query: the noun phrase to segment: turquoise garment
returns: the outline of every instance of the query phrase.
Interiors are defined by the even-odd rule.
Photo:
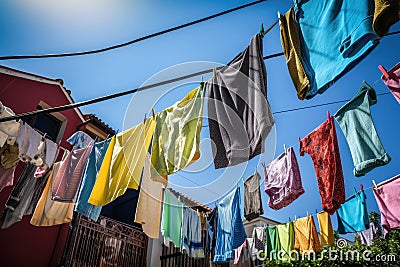
[[[355,97],[338,110],[334,116],[343,132],[347,140],[351,153],[354,165],[354,175],[358,177],[364,175],[375,167],[385,165],[390,162],[391,158],[385,151],[383,147],[376,131],[371,117],[370,106],[377,103],[377,99],[375,90],[367,84],[362,85]]]
[[[181,246],[181,232],[182,226],[183,208],[183,204],[169,189],[165,189],[164,194],[164,198],[162,218],[161,225],[161,233],[163,234],[165,243],[168,244],[169,240],[173,242],[176,248]]]
[[[351,197],[337,210],[338,230],[337,230],[339,234],[353,233],[358,232],[365,230],[369,227],[369,221],[366,202],[366,198],[365,193],[361,191]]]
[[[246,233],[244,227],[240,210],[240,188],[237,188],[231,192],[223,199],[218,203],[218,220],[216,242],[214,261],[216,263],[224,263],[235,258],[235,254],[234,250],[242,245],[246,238]]]
[[[100,168],[111,139],[111,138],[104,141],[96,143],[93,147],[88,159],[84,176],[83,175],[82,183],[77,200],[75,210],[81,214],[94,221],[97,221],[101,211],[102,207],[93,205],[88,203],[89,198],[96,180]]]
[[[301,59],[305,70],[310,81],[310,89],[305,97],[309,99],[313,97],[318,93],[322,93],[366,56],[378,43],[378,37],[373,30],[372,25],[374,10],[374,0],[368,0],[359,1],[349,0],[294,0],[295,8],[295,17],[299,31],[301,50]]]

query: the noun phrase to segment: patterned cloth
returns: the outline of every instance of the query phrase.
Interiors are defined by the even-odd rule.
[[[328,120],[323,123],[300,141],[300,155],[304,157],[304,153],[308,153],[313,161],[318,183],[319,190],[322,202],[322,208],[331,215],[339,208],[341,204],[345,202],[345,194],[344,179],[341,162],[335,127],[333,116],[329,116]]]
[[[264,185],[265,191],[270,197],[268,204],[270,208],[277,210],[283,208],[291,203],[304,193],[304,188],[303,190],[299,166],[293,148],[291,147],[275,159],[268,165],[264,167],[264,175],[265,173]]]

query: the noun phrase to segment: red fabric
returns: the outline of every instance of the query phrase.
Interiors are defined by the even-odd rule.
[[[334,120],[332,116],[329,116],[329,119],[323,123],[300,141],[300,155],[304,157],[304,153],[309,154],[313,162],[317,178],[319,190],[322,202],[322,209],[332,215],[345,201],[345,196],[344,179],[338,145]]]

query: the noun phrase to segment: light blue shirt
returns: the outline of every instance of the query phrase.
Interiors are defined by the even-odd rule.
[[[312,0],[306,1],[298,0],[294,0],[295,8],[295,17],[298,25],[301,47],[301,59],[310,82],[310,90],[307,94],[306,98],[310,99],[318,93],[322,93],[366,56],[379,42],[378,37],[373,30],[372,25],[374,9],[374,0],[361,1],[347,0]]]
[[[351,197],[337,210],[338,230],[337,230],[339,234],[353,233],[358,232],[365,230],[369,227],[369,221],[366,202],[366,198],[365,193],[361,191]]]
[[[223,263],[233,259],[235,255],[234,250],[243,244],[247,236],[246,235],[242,219],[240,209],[240,188],[237,188],[231,192],[223,199],[218,203],[218,220],[216,242],[215,254],[213,262],[217,263]]]

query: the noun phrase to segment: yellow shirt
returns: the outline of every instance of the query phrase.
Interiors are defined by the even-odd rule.
[[[89,199],[88,203],[98,206],[103,206],[111,202],[120,196],[124,194],[127,188],[134,189],[138,189],[145,158],[149,147],[154,130],[156,120],[152,117],[145,120],[147,121],[118,134],[112,138],[99,171],[98,176]]]

